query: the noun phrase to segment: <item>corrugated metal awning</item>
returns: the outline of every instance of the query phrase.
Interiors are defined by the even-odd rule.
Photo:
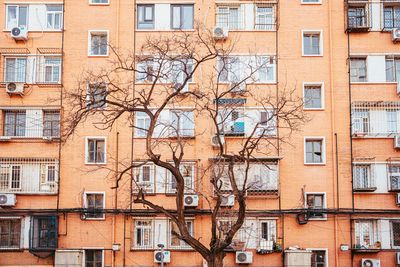
[[[0,54],[30,54],[30,50],[27,48],[0,48]]]

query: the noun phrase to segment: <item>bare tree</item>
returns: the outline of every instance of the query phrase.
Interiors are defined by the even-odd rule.
[[[273,86],[257,86],[258,82],[274,72],[273,68],[275,57],[253,55],[241,58],[233,56],[237,42],[222,42],[214,39],[212,33],[199,24],[193,32],[180,32],[173,35],[168,34],[146,39],[140,49],[134,53],[123,53],[117,48],[110,46],[112,61],[101,69],[85,72],[78,80],[77,87],[65,89],[64,100],[70,110],[66,111],[64,126],[64,140],[72,135],[83,121],[90,120],[98,127],[105,130],[111,129],[118,119],[126,117],[130,126],[140,135],[145,138],[145,153],[147,157],[142,163],[130,162],[116,177],[116,187],[120,186],[120,181],[127,176],[132,179],[136,190],[132,201],[146,206],[164,215],[176,225],[178,230],[172,234],[201,254],[210,267],[222,267],[225,251],[231,244],[246,218],[246,200],[249,192],[255,190],[269,190],[268,185],[250,175],[254,163],[270,168],[269,159],[277,155],[278,145],[283,142],[288,142],[291,133],[298,130],[305,121],[301,99],[296,96],[294,89],[281,88],[277,89]],[[146,186],[138,182],[134,175],[135,169],[147,163],[151,163],[168,171],[173,179],[176,195],[176,208],[172,211],[147,197],[148,192]],[[213,156],[210,163],[198,178],[202,183],[209,181],[199,190],[185,181],[183,170],[186,150],[192,145],[194,137],[208,136],[212,129]],[[211,217],[211,238],[208,245],[198,237],[192,236],[186,223],[187,213],[184,202],[184,197],[189,187],[204,200]],[[229,210],[223,205],[229,196],[233,196],[236,208]],[[207,129],[193,128],[195,120],[207,120]],[[227,227],[219,222],[229,214],[231,221]],[[138,124],[134,122],[137,116],[146,117],[145,122]],[[166,120],[163,113],[173,109],[177,110]],[[247,102],[253,107],[257,107],[253,113],[246,111]],[[193,107],[189,110],[178,110],[181,105]],[[195,76],[199,80],[195,83],[191,82]],[[278,190],[277,185],[270,190]]]

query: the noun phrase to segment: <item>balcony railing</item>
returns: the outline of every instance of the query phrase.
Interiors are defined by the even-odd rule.
[[[0,192],[3,193],[30,194],[53,194],[57,192],[57,188],[59,175],[58,166],[58,160],[50,158],[0,158]]]
[[[370,10],[371,8],[369,2],[366,0],[350,0],[352,1],[347,1],[347,31],[350,32],[362,32],[369,31],[372,25],[371,20],[371,14]]]
[[[60,115],[59,111],[55,110],[3,110],[4,117],[2,133],[2,139],[5,140],[8,138],[39,138],[52,139],[60,137]]]
[[[352,132],[353,136],[360,137],[364,136],[375,137],[392,137],[396,135],[400,134],[400,128],[398,123],[399,119],[400,111],[400,102],[354,102],[352,105]]]

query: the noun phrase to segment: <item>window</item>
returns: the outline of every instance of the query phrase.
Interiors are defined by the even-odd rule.
[[[301,0],[301,3],[304,4],[318,4],[322,3],[322,0]]]
[[[60,115],[59,111],[45,111],[47,110],[43,111],[43,136],[52,137],[59,137],[60,135]]]
[[[360,221],[355,221],[355,248],[360,249],[365,249],[372,248],[377,240],[375,228],[375,222],[370,220],[358,220]]]
[[[390,164],[388,167],[389,180],[390,186],[390,190],[392,191],[396,191],[400,190],[400,165],[396,165]]]
[[[308,212],[310,218],[325,218],[326,216],[327,215],[320,211],[313,211],[316,210],[321,210],[325,209],[325,194],[306,193],[306,207],[307,209],[312,210]]]
[[[134,227],[134,247],[137,248],[152,248],[153,246],[153,231],[152,220],[135,220]]]
[[[387,131],[389,134],[392,133],[397,133],[398,131],[397,126],[398,122],[397,121],[398,111],[396,110],[388,110],[386,111],[387,125]]]
[[[5,60],[5,82],[25,82],[26,80],[27,59],[28,58],[16,58],[6,57]]]
[[[320,32],[303,32],[303,56],[321,56],[322,54],[322,33]]]
[[[154,4],[141,4],[137,6],[137,28],[140,29],[154,29]]]
[[[146,164],[135,168],[135,183],[134,188],[135,186],[135,191],[138,192],[140,188],[141,189],[146,193],[154,193],[154,185],[155,169],[155,165],[151,164]],[[138,165],[140,165],[139,162]]]
[[[313,248],[312,252],[311,261],[311,267],[326,267],[327,262],[326,257],[326,251],[324,250],[314,250]]]
[[[9,111],[5,111],[4,126],[4,135],[7,136],[11,136],[20,137],[25,136],[26,132],[26,113],[25,111],[15,110],[11,110]]]
[[[241,20],[241,11],[240,6],[219,6],[217,7],[216,18],[216,23],[218,27],[225,27],[229,29],[230,30],[238,30],[243,28],[243,26]]]
[[[276,221],[274,220],[262,220],[260,221],[259,222],[259,231],[260,235],[258,236],[262,239],[260,240],[275,241],[276,241]]]
[[[273,110],[262,110],[260,111],[259,112],[259,121],[256,123],[259,123],[257,127],[258,127],[258,132],[259,136],[272,136],[276,135],[276,115]]]
[[[103,265],[103,250],[97,249],[86,249],[85,252],[85,267],[102,267]]]
[[[258,4],[257,3],[256,10],[256,18],[255,29],[258,30],[274,30],[275,28],[275,11],[273,6]]]
[[[392,241],[392,247],[400,247],[400,221],[391,221],[391,225]]]
[[[305,163],[308,164],[320,164],[325,163],[324,144],[324,139],[320,138],[315,139],[311,138],[306,138],[305,141]]]
[[[15,165],[2,165],[1,167],[0,180],[0,189],[4,191],[14,191],[22,189],[21,188],[21,187],[22,165],[17,165],[13,164]]]
[[[323,103],[322,98],[323,100],[322,91],[322,85],[311,85],[307,84],[305,85],[304,86],[304,109],[322,109],[323,107]]]
[[[269,83],[275,81],[275,61],[273,56],[231,56],[229,57],[222,57],[218,58],[217,62],[218,76],[218,81],[221,83],[239,83],[243,85],[254,82],[261,83]]]
[[[172,5],[171,6],[171,28],[174,29],[193,29],[193,5],[178,5],[174,4]]]
[[[109,4],[109,0],[90,0],[90,4]]]
[[[31,223],[32,223],[30,232],[31,236],[30,243],[30,249],[36,250],[40,250],[57,249],[57,244],[58,230],[57,217],[55,216],[33,216]]]
[[[234,135],[243,136],[245,133],[245,129],[244,110],[242,109],[237,109],[233,110],[227,109],[223,109],[219,111],[218,117],[218,121],[219,129],[222,134],[229,135]]]
[[[194,137],[194,115],[193,111],[171,110],[170,113],[170,120],[171,124],[170,131],[170,136],[189,137]]]
[[[137,112],[135,113],[136,117],[135,134],[136,137],[145,137],[147,136],[147,132],[150,126],[150,117],[144,112]]]
[[[84,197],[85,197],[84,202],[84,207],[86,210],[85,215],[86,219],[104,219],[105,217],[103,211],[105,207],[105,194],[103,193],[99,193],[85,192]]]
[[[371,164],[356,164],[354,165],[353,165],[354,185],[354,189],[356,190],[360,190],[371,189],[375,187],[375,184],[373,179],[371,178],[373,177],[372,172],[372,168]]]
[[[278,190],[277,171],[276,165],[258,164],[251,164],[248,173],[248,182],[247,180],[248,193],[255,192],[260,192],[273,191]]]
[[[389,82],[395,82],[400,83],[400,58],[388,57],[386,59],[386,81]]]
[[[368,27],[368,21],[366,13],[366,7],[364,6],[360,6],[358,7],[349,7],[348,12],[348,27],[351,28],[357,28]]]
[[[400,28],[400,7],[398,6],[385,6],[384,9],[384,28],[387,29]]]
[[[59,30],[62,29],[63,15],[63,6],[61,5],[47,5],[47,29]]]
[[[41,181],[43,185],[44,184],[53,185],[53,188],[56,181],[57,173],[57,166],[55,165],[45,164],[47,165],[41,165],[45,168],[45,172],[46,171],[44,176],[44,180]]]
[[[98,109],[105,108],[106,106],[107,89],[107,85],[103,83],[91,83],[88,85],[87,104],[87,108],[90,109]]]
[[[16,249],[20,248],[21,232],[21,219],[17,218],[6,218],[2,217],[4,218],[0,218],[0,250],[3,249]]]
[[[351,82],[366,82],[367,80],[367,73],[366,58],[351,58],[350,61],[350,78]]]
[[[190,246],[185,242],[184,241],[179,239],[175,234],[174,236],[174,232],[179,234],[180,233],[179,229],[177,225],[171,221],[170,224],[170,245],[171,247],[182,248],[190,248]],[[188,230],[189,233],[192,237],[193,235],[193,220],[187,220],[186,223]]]
[[[54,58],[46,57],[44,60],[44,68],[43,66],[44,74],[44,82],[47,83],[60,83],[61,69],[61,59],[59,58]]]
[[[185,193],[189,193],[194,191],[194,183],[195,167],[194,163],[182,163],[180,166],[180,171],[184,179]],[[174,176],[168,171],[169,178],[168,180],[167,189],[167,193],[176,193],[176,180]]]
[[[108,31],[90,31],[89,34],[89,56],[108,56]]]
[[[87,138],[86,141],[86,163],[106,163],[106,155],[105,138]]]
[[[27,28],[28,24],[28,6],[24,5],[7,5],[7,30],[10,30],[15,27],[23,27]]]
[[[154,62],[150,60],[146,60],[148,61],[144,61],[138,62],[137,66],[136,75],[136,82],[139,83],[149,82],[153,82],[154,79],[156,74],[154,74]]]
[[[352,117],[353,115],[352,122],[352,128],[353,134],[366,134],[370,133],[369,126],[370,128],[370,113],[369,109],[356,109],[351,112],[353,112]]]

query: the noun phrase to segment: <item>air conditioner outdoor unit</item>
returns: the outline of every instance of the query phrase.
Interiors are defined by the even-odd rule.
[[[396,135],[394,139],[394,148],[400,148],[400,135]]]
[[[16,202],[16,195],[14,194],[0,194],[0,206],[15,206]]]
[[[6,92],[9,94],[14,94],[23,95],[24,89],[24,83],[11,82],[6,84]]]
[[[228,36],[228,28],[224,27],[220,27],[216,26],[217,27],[214,27],[213,31],[213,35],[214,39],[221,40],[226,39]]]
[[[400,193],[396,193],[396,205],[400,205]]]
[[[362,259],[361,263],[361,267],[378,267],[382,266],[380,264],[380,260],[378,259]]]
[[[235,196],[234,195],[231,195],[227,196],[222,196],[221,201],[221,206],[226,207],[230,207],[234,206],[235,198]]]
[[[396,42],[400,41],[400,28],[396,28],[392,30],[392,41],[395,42]]]
[[[0,142],[10,141],[11,139],[11,137],[9,136],[0,136]]]
[[[28,36],[28,32],[26,27],[24,26],[18,26],[20,27],[16,27],[12,28],[11,33],[11,37],[16,40],[27,40]]]
[[[236,263],[241,264],[251,264],[253,261],[253,253],[248,251],[240,251],[236,252]]]
[[[396,261],[397,265],[400,265],[400,252],[396,252]]]
[[[164,263],[170,263],[171,258],[171,254],[170,251],[154,251],[154,261],[155,263],[159,263],[163,262]]]
[[[211,143],[214,148],[219,148],[218,136],[216,135],[214,135],[211,139]],[[220,135],[219,137],[222,144],[223,145],[225,144],[225,140],[223,135]]]
[[[197,207],[199,202],[199,198],[198,195],[192,194],[188,195],[185,195],[184,198],[184,206],[187,207]]]

